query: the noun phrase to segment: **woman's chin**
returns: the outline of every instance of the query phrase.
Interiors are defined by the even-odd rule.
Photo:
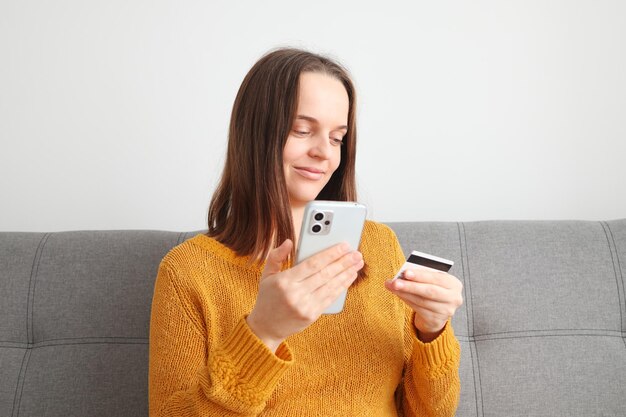
[[[300,193],[296,195],[290,195],[290,203],[292,207],[302,207],[306,205],[309,201],[315,200],[319,192],[315,193]]]

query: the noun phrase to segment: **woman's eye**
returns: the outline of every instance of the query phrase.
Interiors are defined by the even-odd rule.
[[[343,141],[342,139],[332,138],[331,139],[331,143],[334,145],[338,146],[343,145]]]
[[[294,130],[294,133],[299,136],[305,136],[309,134],[309,132],[307,131]]]

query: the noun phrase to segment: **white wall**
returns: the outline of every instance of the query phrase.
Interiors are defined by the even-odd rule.
[[[371,217],[380,221],[421,220],[466,221],[488,219],[609,219],[626,217],[626,1],[536,1],[520,0],[368,2],[360,1],[273,2],[144,0],[84,1],[0,0],[0,230],[45,231],[88,229],[140,229],[195,230],[204,228],[208,201],[221,171],[229,114],[237,88],[248,68],[269,48],[284,45],[304,47],[339,58],[352,72],[360,95],[358,177],[362,201],[369,205]]]

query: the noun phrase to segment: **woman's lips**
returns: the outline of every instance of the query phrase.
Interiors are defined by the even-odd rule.
[[[324,172],[318,169],[313,168],[309,167],[294,167],[294,169],[298,174],[307,179],[314,180],[319,180],[323,178],[324,176]]]

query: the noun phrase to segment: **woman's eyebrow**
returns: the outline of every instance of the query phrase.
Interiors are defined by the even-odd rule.
[[[312,117],[304,115],[297,115],[296,118],[297,119],[305,120],[314,123],[318,123],[318,120]]]
[[[314,123],[319,124],[318,120],[310,116],[302,115],[297,115],[296,118],[297,119],[305,120]],[[335,130],[348,130],[348,126],[346,125],[336,126]]]

